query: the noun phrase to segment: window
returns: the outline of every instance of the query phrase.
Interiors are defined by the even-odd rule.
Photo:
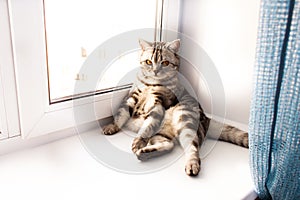
[[[86,110],[92,106],[96,112],[84,117],[80,122],[84,123],[111,116],[111,95],[120,99],[128,92],[126,85],[130,83],[130,79],[126,82],[119,83],[120,88],[112,93],[109,88],[116,87],[120,77],[115,76],[122,71],[117,72],[112,69],[123,63],[127,63],[137,56],[136,51],[132,51],[128,54],[121,45],[116,51],[120,54],[109,60],[108,64],[113,66],[106,71],[106,75],[93,91],[85,90],[75,91],[75,95],[83,95],[74,101],[74,84],[88,83],[91,78],[81,70],[81,65],[87,62],[97,46],[111,37],[133,29],[150,27],[154,29],[155,15],[155,1],[122,0],[104,1],[79,1],[31,0],[21,1],[11,0],[6,8],[9,13],[9,23],[12,45],[9,50],[13,53],[13,61],[17,85],[20,127],[23,138],[38,136],[71,127],[76,125],[73,115],[74,107]],[[168,19],[171,14],[171,20],[167,20],[165,28],[177,31],[179,1],[165,1],[164,17]],[[112,48],[97,49],[96,54],[105,57]],[[138,50],[138,37],[144,37],[142,33],[131,36],[136,36],[135,50]],[[149,30],[145,39],[153,40],[153,34]],[[90,92],[98,95],[84,95]],[[146,16],[140,15],[147,12]],[[101,16],[104,12],[106,16]],[[135,32],[126,32],[130,34]]]
[[[80,69],[82,65],[91,53],[101,44],[112,37],[127,31],[136,29],[149,28],[154,28],[155,10],[155,1],[143,1],[137,0],[123,1],[117,0],[105,1],[81,0],[77,1],[67,0],[44,0],[45,29],[46,31],[47,59],[48,72],[49,78],[50,102],[53,103],[74,95],[74,86],[77,81],[85,81],[89,78],[87,74],[81,74]],[[110,78],[99,84],[97,90],[116,87],[114,83],[118,81],[126,72],[131,70],[138,65],[137,58],[137,52],[127,55],[123,55],[114,63],[110,66],[110,70],[106,71],[106,76]],[[126,45],[120,42],[119,46]],[[120,47],[111,47],[115,49]]]
[[[0,140],[3,139],[7,138],[8,137],[8,133],[7,128],[5,125],[6,125],[6,116],[4,110],[5,112],[5,108],[4,104],[2,96],[3,98],[3,92],[1,88],[2,85],[0,83],[0,94],[1,92],[0,99]]]
[[[0,48],[0,133],[0,139],[3,139],[18,136],[20,135],[18,105],[17,100],[16,83],[13,57],[11,32],[9,10],[8,1],[0,1]]]

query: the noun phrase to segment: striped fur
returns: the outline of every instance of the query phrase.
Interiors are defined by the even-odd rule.
[[[137,133],[137,135],[132,144],[132,150],[140,160],[144,160],[170,152],[177,141],[182,146],[186,155],[186,163],[185,170],[187,175],[193,176],[198,175],[201,167],[201,162],[199,156],[199,149],[205,138],[210,124],[210,120],[205,114],[199,103],[190,95],[180,83],[178,77],[178,73],[180,62],[179,57],[176,53],[178,52],[180,44],[179,40],[168,42],[150,43],[140,39],[140,45],[142,49],[140,60],[141,68],[137,76],[137,81],[121,104],[114,118],[114,122],[104,127],[103,130],[104,134],[109,135],[113,134],[123,129],[128,129]],[[225,126],[220,137],[221,140],[228,141],[243,146],[248,146],[247,134],[231,126]],[[211,124],[218,125],[214,120]]]
[[[248,148],[248,133],[230,125],[221,123],[217,121],[213,120],[211,120],[208,132],[208,137],[213,139],[217,139],[223,141],[229,142],[240,146]]]

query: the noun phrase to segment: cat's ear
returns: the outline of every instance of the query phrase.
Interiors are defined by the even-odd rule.
[[[177,39],[171,42],[167,42],[165,46],[170,50],[175,53],[177,53],[179,51],[180,45],[180,39]]]
[[[148,48],[152,47],[152,43],[149,42],[142,39],[139,39],[139,42],[140,46],[144,52],[147,48]]]

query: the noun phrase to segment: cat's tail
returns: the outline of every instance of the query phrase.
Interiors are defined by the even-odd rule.
[[[223,141],[229,142],[243,147],[248,148],[249,147],[248,142],[248,133],[233,126],[216,121],[212,119],[211,118],[210,122],[207,135],[209,138],[216,139]]]

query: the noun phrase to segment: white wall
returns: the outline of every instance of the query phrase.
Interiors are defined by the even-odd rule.
[[[257,29],[259,10],[259,0],[181,0],[180,32],[190,37],[199,45],[203,48],[213,62],[222,79],[226,100],[226,118],[230,120],[244,124],[248,124],[249,113],[251,94],[253,69],[254,65]],[[210,101],[208,95],[203,95],[205,99],[201,99],[204,103],[204,109],[211,110],[207,106]],[[215,77],[207,77],[206,78],[212,79]]]

